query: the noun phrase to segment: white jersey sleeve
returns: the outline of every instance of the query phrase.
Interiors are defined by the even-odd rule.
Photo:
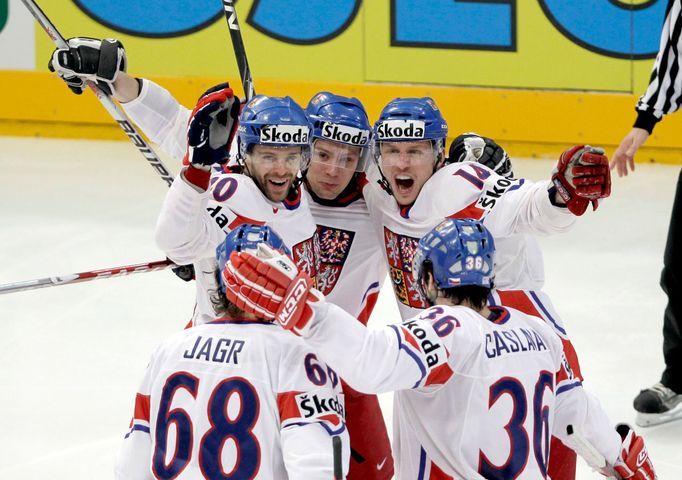
[[[197,260],[209,257],[215,257],[215,248],[225,238],[225,234],[206,213],[206,209],[211,197],[211,190],[203,192],[199,191],[187,181],[182,173],[175,179],[167,194],[161,209],[156,228],[156,243],[172,261],[182,265],[191,263]]]
[[[153,356],[146,369],[135,399],[133,418],[130,423],[129,430],[124,439],[115,461],[114,471],[116,480],[150,480],[154,478],[150,467],[150,462],[152,447],[152,442],[150,434],[150,397],[152,377],[151,368],[155,361]]]
[[[333,477],[333,436],[340,436],[342,443],[342,464],[347,466],[350,458],[350,445],[347,430],[345,426],[345,406],[339,376],[323,362],[308,348],[300,344],[300,348],[291,349],[280,371],[278,399],[281,427],[282,446],[286,468],[290,479],[314,479],[327,480]]]
[[[445,166],[433,175],[432,179],[434,184],[426,190],[433,198],[434,209],[444,218],[473,218],[482,220],[495,237],[503,237],[518,233],[545,234],[566,232],[574,223],[576,218],[568,209],[552,205],[549,196],[550,181],[545,181],[534,183],[524,179],[508,179],[477,163],[464,162]],[[441,192],[456,192],[453,198]]]
[[[139,96],[135,99],[122,105],[126,113],[136,125],[138,125],[149,139],[158,144],[161,150],[177,160],[182,160],[186,150],[187,126],[191,111],[179,104],[175,98],[168,91],[152,81],[144,78]]]
[[[596,397],[581,387],[557,393],[557,400],[555,414],[555,421],[552,433],[571,449],[573,445],[567,434],[567,426],[571,425],[575,431],[579,433],[604,456],[609,465],[613,465],[618,457],[622,441],[609,418]]]
[[[327,303],[320,308],[319,316],[325,318],[314,323],[306,340],[320,355],[328,363],[338,370],[343,379],[353,388],[361,392],[370,393],[378,393],[430,385],[437,381],[441,381],[451,376],[451,370],[447,364],[448,352],[432,326],[425,320],[413,319],[401,324],[392,324],[380,329],[367,329],[342,309],[331,303]]]

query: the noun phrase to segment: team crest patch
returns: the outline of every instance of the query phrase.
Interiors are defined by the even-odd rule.
[[[356,232],[323,226],[319,225],[317,231],[319,239],[320,251],[320,262],[317,280],[317,288],[325,295],[329,294],[332,290],[337,282],[348,256]]]
[[[313,281],[313,284],[316,285],[319,271],[320,246],[317,231],[312,237],[297,244],[292,248],[292,256],[295,263],[299,270],[306,271]]]
[[[412,271],[412,261],[420,239],[394,233],[389,229],[384,226],[384,235],[385,247],[390,268],[390,274],[395,294],[401,303],[411,307],[423,309],[428,307],[418,290]]]

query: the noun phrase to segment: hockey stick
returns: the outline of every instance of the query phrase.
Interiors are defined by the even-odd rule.
[[[138,273],[143,273],[160,270],[177,266],[169,260],[152,262],[104,269],[71,274],[5,284],[0,285],[0,295],[22,291],[82,282],[99,279],[121,276]]]
[[[601,472],[607,473],[612,477],[616,479],[621,479],[617,472],[609,465],[604,457],[590,442],[574,429],[572,425],[567,425],[567,435],[574,445],[576,453],[585,459],[590,466],[595,467]]]
[[[332,436],[333,458],[333,470],[334,480],[343,480],[342,443],[341,438],[338,436]]]
[[[173,177],[149,144],[144,139],[117,104],[93,82],[87,80],[86,85],[94,92],[98,99],[135,146],[145,158],[148,162],[167,184],[169,188],[173,181]],[[34,0],[21,0],[34,17],[58,48],[69,49],[68,44]]]
[[[223,4],[225,13],[225,17],[228,25],[235,55],[239,69],[244,92],[247,103],[255,94],[253,80],[247,58],[234,4],[234,0],[223,0]]]

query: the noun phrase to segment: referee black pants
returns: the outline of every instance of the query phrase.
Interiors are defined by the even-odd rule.
[[[664,266],[661,277],[660,285],[668,297],[668,303],[664,315],[663,338],[664,336],[663,349],[666,367],[662,375],[661,381],[664,385],[678,393],[682,394],[682,169],[678,178],[664,256]]]

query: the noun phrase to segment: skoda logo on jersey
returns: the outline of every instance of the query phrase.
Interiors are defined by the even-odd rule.
[[[425,132],[425,123],[420,120],[386,120],[380,124],[377,130],[377,133],[379,140],[407,140],[412,139],[419,140],[424,138]]]
[[[260,129],[260,139],[261,143],[284,144],[291,144],[304,145],[308,143],[309,137],[309,129],[306,127],[298,125],[266,125]]]
[[[362,147],[366,146],[369,139],[369,131],[332,123],[326,122],[322,124],[321,133],[322,138],[328,139],[333,141]]]

